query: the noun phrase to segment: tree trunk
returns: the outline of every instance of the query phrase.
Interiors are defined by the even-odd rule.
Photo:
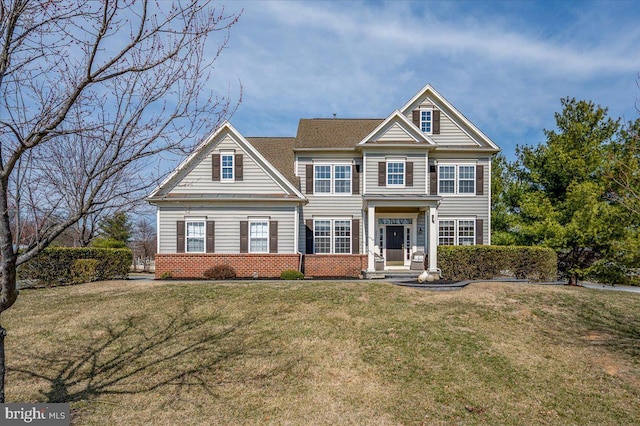
[[[577,274],[574,273],[570,275],[567,286],[568,285],[573,286],[577,286],[578,284],[578,278]]]
[[[0,404],[5,404],[5,373],[6,369],[5,356],[5,347],[4,343],[6,334],[6,330],[0,325]]]

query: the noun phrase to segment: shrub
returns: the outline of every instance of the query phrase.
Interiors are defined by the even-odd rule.
[[[206,270],[203,274],[205,278],[217,280],[228,279],[236,278],[236,270],[229,265],[225,264],[223,265],[217,265]]]
[[[281,272],[280,277],[283,280],[300,280],[304,278],[304,274],[302,272],[295,270],[289,269]]]
[[[127,278],[132,261],[132,252],[128,249],[80,248],[58,247],[51,247],[44,250],[32,260],[21,266],[18,271],[19,279],[29,279],[36,280],[36,285],[48,287],[77,283],[81,273],[88,273],[88,269],[95,267],[92,281],[123,278]],[[77,260],[94,260],[98,263],[88,262],[81,262],[76,266]]]
[[[439,246],[438,251],[438,266],[442,271],[444,279],[454,280],[481,279],[490,279],[498,277],[508,272],[519,279],[527,279],[533,281],[545,281],[557,279],[557,255],[552,249],[540,247],[506,246]]]
[[[160,279],[169,279],[173,278],[173,276],[172,272],[168,271],[166,271],[161,274]]]
[[[71,269],[71,274],[72,282],[75,284],[85,283],[95,281],[97,277],[97,272],[98,266],[100,262],[96,259],[79,259],[75,260]]]

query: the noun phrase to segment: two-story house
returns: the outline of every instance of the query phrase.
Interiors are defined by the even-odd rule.
[[[199,278],[209,267],[224,264],[232,265],[240,277],[277,277],[284,269],[304,269],[306,276],[362,276],[380,269],[408,269],[414,252],[427,253],[426,270],[436,273],[438,245],[490,244],[491,196],[491,156],[499,151],[498,147],[439,93],[428,84],[404,105],[384,119],[301,119],[296,137],[280,138],[250,138],[242,135],[227,121],[198,146],[194,153],[182,162],[149,197],[148,201],[157,206],[158,252],[156,259],[156,277],[165,276]]]

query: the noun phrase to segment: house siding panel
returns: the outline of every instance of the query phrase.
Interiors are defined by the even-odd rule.
[[[376,139],[377,142],[416,142],[398,123],[394,123],[386,132]]]
[[[295,225],[294,220],[295,206],[270,206],[258,205],[250,206],[239,204],[238,205],[214,206],[209,207],[205,206],[185,205],[159,206],[160,253],[176,253],[176,238],[177,232],[176,223],[186,217],[199,217],[216,222],[215,243],[216,254],[222,254],[227,253],[231,254],[240,252],[240,222],[256,218],[268,218],[272,221],[278,221],[278,253],[296,253],[296,248],[294,244]]]
[[[405,194],[420,194],[422,195],[426,193],[426,183],[425,179],[426,167],[426,152],[412,153],[395,153],[391,152],[387,153],[371,153],[367,152],[366,177],[367,181],[366,183],[367,195],[376,194],[394,194],[398,195]],[[381,186],[378,185],[378,162],[385,162],[387,157],[406,158],[406,162],[413,162],[413,186],[406,185],[404,188]]]
[[[209,155],[204,156],[200,162],[172,189],[170,193],[182,193],[187,194],[208,193],[212,192],[217,193],[229,194],[234,193],[251,193],[280,194],[284,193],[283,189],[254,161],[241,148],[230,135],[226,135]],[[242,181],[228,182],[214,182],[212,178],[212,154],[219,154],[221,150],[235,150],[235,154],[243,154],[242,177]]]

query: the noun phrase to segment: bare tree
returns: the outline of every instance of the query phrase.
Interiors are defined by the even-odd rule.
[[[157,242],[155,225],[153,225],[151,221],[143,217],[136,221],[133,227],[133,237],[130,246],[133,252],[134,258],[134,262],[138,263],[137,260],[140,260],[144,264],[143,271],[149,271],[149,261],[155,256]]]
[[[230,29],[240,17],[213,8],[207,1],[157,2],[142,0],[65,1],[61,0],[0,0],[0,313],[10,308],[17,299],[16,268],[34,257],[65,231],[84,219],[128,206],[140,199],[160,177],[149,177],[150,162],[161,152],[182,152],[233,113],[240,101],[232,102],[230,95],[216,96],[209,87],[213,64],[227,45]],[[0,402],[4,402],[4,329],[0,326]],[[22,236],[23,224],[29,224],[29,237]]]

